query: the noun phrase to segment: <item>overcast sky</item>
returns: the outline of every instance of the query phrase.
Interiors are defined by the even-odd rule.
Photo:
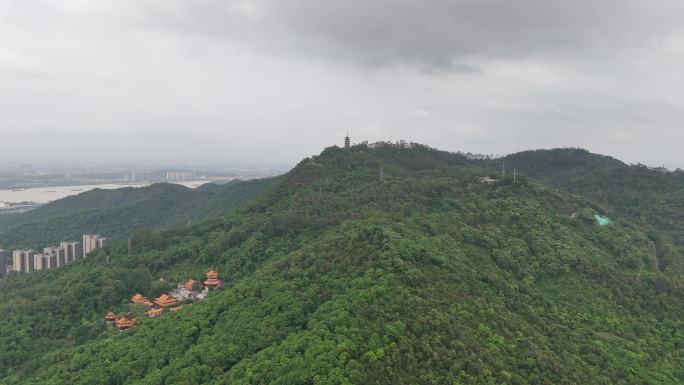
[[[424,143],[444,150],[503,154],[533,148],[577,146],[632,162],[684,168],[684,0],[601,0],[241,0],[0,0],[0,161],[55,162],[185,161],[289,164],[341,142],[347,130],[354,142],[402,139]]]

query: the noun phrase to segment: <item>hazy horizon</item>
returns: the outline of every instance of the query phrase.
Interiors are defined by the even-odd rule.
[[[0,7],[0,163],[31,164],[110,164],[129,163],[290,165],[329,146],[340,145],[347,131],[354,142],[405,139],[449,151],[504,154],[538,148],[579,147],[628,162],[684,169],[684,154],[680,149],[684,136],[684,26],[680,21],[684,3],[667,0],[656,6],[636,0],[592,2],[474,0],[371,1],[177,0],[124,0],[114,2],[7,0]]]

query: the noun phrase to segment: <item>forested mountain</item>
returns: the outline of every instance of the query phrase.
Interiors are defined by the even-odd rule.
[[[331,148],[301,163],[259,195],[220,219],[159,232],[145,231],[133,236],[131,253],[123,242],[61,269],[11,276],[0,283],[0,384],[579,384],[676,384],[684,382],[684,279],[681,254],[668,233],[654,235],[614,206],[537,183],[528,178],[503,178],[465,157],[421,147],[409,149],[387,148],[372,150],[359,146],[348,149]],[[132,331],[118,332],[105,325],[104,312],[129,310],[128,298],[137,291],[153,297],[189,277],[200,278],[209,268],[218,270],[226,284],[203,301],[156,319],[143,319]],[[597,226],[592,215],[610,212],[613,225]],[[485,185],[477,178],[488,174],[502,181]]]
[[[180,185],[164,183],[138,188],[131,187],[112,190],[97,189],[55,201],[28,212],[17,214],[0,215],[0,248],[40,248],[63,240],[79,239],[83,233],[98,232],[112,238],[122,239],[128,237],[138,230],[144,228],[163,228],[179,224],[203,220],[224,215],[232,208],[249,198],[255,196],[272,184],[276,178],[246,181],[234,181],[224,185],[208,184],[192,189]]]
[[[607,206],[609,214],[622,216],[629,219],[648,231],[656,239],[661,233],[668,233],[684,251],[684,170],[668,171],[661,168],[652,168],[642,165],[628,165],[609,157],[594,154],[578,149],[530,150],[505,157],[509,170],[514,167],[519,172],[549,185],[579,194]]]

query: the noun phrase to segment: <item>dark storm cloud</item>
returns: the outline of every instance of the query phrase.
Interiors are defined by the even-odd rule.
[[[611,55],[614,51],[635,45],[647,47],[658,43],[668,34],[681,29],[684,3],[676,0],[667,0],[654,3],[637,0],[568,1],[562,0],[329,0],[294,0],[286,1],[268,0],[236,1],[201,0],[197,1],[158,1],[147,4],[144,23],[195,33],[205,33],[216,38],[246,41],[271,51],[298,49],[308,54],[373,65],[400,64],[459,69],[473,67],[461,62],[483,58],[519,58],[531,55]]]

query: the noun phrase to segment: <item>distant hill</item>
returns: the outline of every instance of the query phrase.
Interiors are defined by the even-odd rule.
[[[594,154],[578,149],[530,150],[505,157],[508,169],[516,168],[519,174],[533,178],[548,185],[578,194],[605,205],[608,209],[608,214],[625,217],[647,229],[654,239],[664,232],[672,237],[684,251],[684,172],[680,170],[672,171],[640,165],[628,165],[613,158]]]
[[[536,176],[550,176],[555,172],[559,171],[580,173],[624,167],[627,166],[625,163],[609,156],[595,154],[583,149],[575,148],[562,148],[564,149],[541,150],[532,150],[515,153],[504,158],[507,162]]]
[[[131,252],[124,242],[115,242],[107,249],[60,269],[15,275],[0,281],[0,384],[169,384],[684,384],[684,275],[681,252],[666,232],[654,240],[648,215],[639,221],[612,206],[536,182],[532,177],[509,178],[487,170],[487,166],[458,155],[422,147],[369,149],[357,145],[350,149],[328,148],[318,156],[305,159],[291,171],[228,214],[209,221],[165,230],[138,232],[133,238]],[[209,268],[217,270],[226,283],[206,300],[155,319],[144,318],[130,331],[118,332],[104,322],[105,311],[140,312],[127,301],[136,291],[154,297],[190,277],[200,279]],[[608,212],[614,224],[599,227],[593,215]],[[489,174],[500,181],[484,185],[477,177]],[[659,248],[656,256],[652,251],[651,241]]]
[[[186,224],[224,215],[242,202],[258,194],[275,182],[277,178],[268,178],[248,181],[234,181],[224,185],[208,184],[192,189],[176,184],[161,183],[139,188],[131,187],[112,190],[97,189],[55,201],[28,212],[17,214],[0,215],[0,248],[40,248],[63,240],[74,239],[78,240],[83,233],[94,232],[100,233],[112,238],[124,239],[142,228],[155,228],[160,229],[179,224]]]

